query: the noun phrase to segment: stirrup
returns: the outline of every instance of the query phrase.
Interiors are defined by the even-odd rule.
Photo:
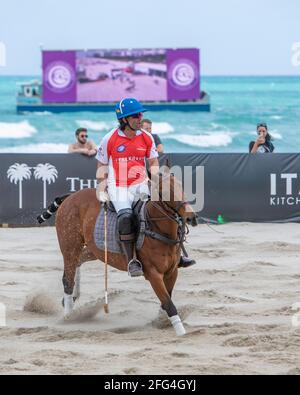
[[[178,264],[178,268],[187,268],[196,264],[196,261],[193,259],[187,257],[181,256],[180,260]]]
[[[139,277],[144,275],[143,270],[142,263],[137,259],[132,259],[128,264],[128,275],[132,277]]]

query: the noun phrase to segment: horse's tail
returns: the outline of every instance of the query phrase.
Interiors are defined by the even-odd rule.
[[[71,195],[69,194],[67,195],[63,195],[65,196],[55,198],[54,202],[49,205],[47,209],[47,210],[37,217],[37,221],[41,224],[45,222],[52,217],[52,215],[56,213],[56,212],[60,206],[64,201],[66,199]]]

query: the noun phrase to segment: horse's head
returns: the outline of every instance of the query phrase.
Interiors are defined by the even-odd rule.
[[[188,201],[183,189],[182,184],[175,176],[174,174],[168,171],[163,171],[165,172],[160,173],[157,180],[158,187],[157,188],[158,195],[157,197],[163,204],[167,209],[185,220],[189,224],[193,226],[197,226],[197,215]]]

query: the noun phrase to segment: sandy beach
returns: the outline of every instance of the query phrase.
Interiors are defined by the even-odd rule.
[[[177,338],[173,330],[164,319],[159,319],[159,303],[149,284],[142,279],[129,279],[127,274],[110,269],[109,274],[110,300],[110,314],[105,316],[101,301],[97,304],[98,313],[93,319],[89,318],[86,307],[82,307],[82,314],[73,323],[65,323],[62,319],[62,310],[60,303],[63,292],[61,281],[63,266],[54,228],[32,229],[0,229],[0,302],[7,306],[7,326],[0,329],[0,374],[235,374],[300,374],[300,328],[292,326],[293,305],[300,302],[300,224],[254,224],[242,223],[213,227],[219,234],[204,225],[190,231],[188,249],[191,256],[197,259],[197,266],[181,271],[175,290],[174,298],[188,333],[184,338]],[[97,261],[82,266],[82,296],[78,306],[94,302],[104,294],[103,265]]]

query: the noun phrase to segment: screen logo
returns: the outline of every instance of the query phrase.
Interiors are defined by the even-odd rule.
[[[69,91],[73,86],[76,81],[76,77],[73,69],[68,63],[62,62],[54,62],[49,65],[46,70],[45,76],[46,82],[48,87],[51,91],[61,93]]]
[[[195,63],[190,60],[186,59],[181,59],[171,64],[169,72],[169,80],[172,85],[177,89],[182,90],[189,90],[198,84],[199,79],[198,74],[198,69]]]

